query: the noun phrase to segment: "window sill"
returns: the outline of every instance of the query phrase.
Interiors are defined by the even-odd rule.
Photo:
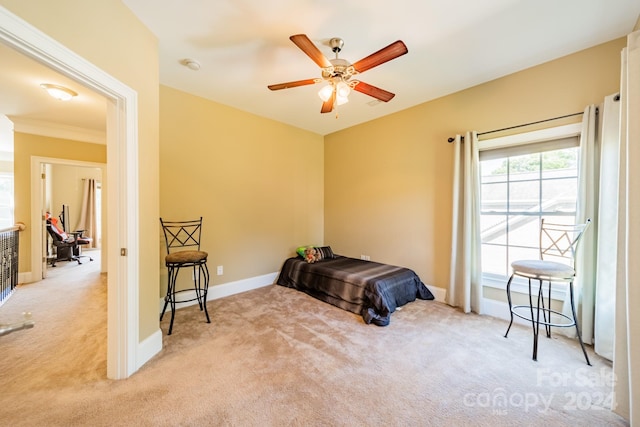
[[[482,281],[482,286],[504,290],[506,293],[506,285],[509,277],[488,277],[483,274]],[[554,282],[552,287],[551,296],[552,300],[564,301],[567,293],[567,285],[563,283]],[[511,286],[511,291],[514,292],[528,295],[529,291],[528,280],[518,277],[514,277]],[[538,281],[533,279],[531,287],[535,296],[539,288]],[[545,297],[548,293],[548,287],[546,283],[542,285],[545,291]]]

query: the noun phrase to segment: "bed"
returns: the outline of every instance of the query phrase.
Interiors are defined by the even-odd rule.
[[[391,315],[397,308],[417,299],[433,300],[434,296],[411,269],[332,254],[330,256],[312,263],[307,262],[302,256],[290,258],[285,261],[276,283],[282,286],[299,290],[318,299],[348,311],[361,315],[365,323],[385,326],[389,325]]]

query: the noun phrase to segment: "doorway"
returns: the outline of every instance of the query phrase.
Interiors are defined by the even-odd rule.
[[[138,105],[136,92],[29,24],[0,6],[0,42],[56,71],[101,94],[107,98],[107,179],[108,189],[106,193],[108,204],[105,224],[107,232],[104,236],[103,256],[107,261],[109,295],[108,299],[107,376],[113,379],[128,378],[149,358],[137,356],[139,342],[138,273],[139,255],[137,227],[139,214],[137,164],[138,141],[137,136]],[[41,233],[33,233],[38,239],[37,246],[30,251],[32,259],[39,259],[41,244]],[[31,210],[31,224],[40,224],[39,211]],[[32,207],[39,205],[38,198],[32,194]],[[40,262],[33,262],[34,266],[42,268]]]
[[[93,240],[91,249],[101,249],[101,237],[105,232],[102,219],[106,214],[101,210],[106,208],[106,204],[102,200],[102,183],[105,178],[106,170],[106,165],[80,161],[73,161],[61,159],[41,158],[38,162],[42,172],[41,186],[33,182],[31,191],[42,195],[38,198],[41,202],[38,210],[44,215],[47,211],[54,217],[59,216],[63,206],[67,206],[69,223],[67,232],[77,229],[76,225],[80,219],[82,209],[84,184],[86,180],[93,179],[96,183],[95,205],[96,211],[96,229],[94,233],[90,233],[89,237]],[[43,242],[42,257],[44,261],[42,269],[42,279],[46,279],[52,249],[43,223],[40,228]],[[101,263],[100,271],[105,274],[107,270],[106,260],[100,256]]]

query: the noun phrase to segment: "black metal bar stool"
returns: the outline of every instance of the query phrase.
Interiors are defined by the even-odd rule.
[[[543,218],[540,227],[540,260],[523,260],[515,261],[511,264],[512,274],[508,281],[506,289],[511,318],[508,328],[504,336],[507,337],[515,316],[531,322],[533,330],[533,360],[537,360],[538,336],[540,325],[544,326],[547,337],[551,338],[551,327],[575,327],[580,344],[587,364],[591,365],[581,336],[576,313],[573,284],[575,277],[575,254],[577,245],[592,220],[588,219],[585,224],[569,225],[546,223]],[[561,282],[568,283],[572,317],[551,309],[551,282]],[[512,305],[511,292],[511,284],[514,276],[520,276],[528,279],[529,291],[529,305]],[[543,288],[544,281],[548,282],[548,293],[546,306]],[[536,296],[531,283],[532,279],[538,281],[539,286]],[[552,321],[552,314],[561,317],[560,323]],[[536,299],[534,304],[534,295]]]
[[[197,301],[201,310],[205,313],[207,323],[211,323],[206,305],[209,279],[207,264],[208,253],[200,250],[200,245],[202,225],[202,216],[199,220],[179,221],[166,221],[160,218],[161,225],[163,229],[165,239],[167,254],[165,258],[165,264],[168,270],[168,282],[164,305],[160,318],[162,320],[168,304],[171,308],[171,317],[168,334],[171,335],[175,316],[176,304]],[[176,279],[181,268],[192,268],[194,288],[176,289]],[[183,299],[176,299],[180,295],[188,295]],[[188,292],[194,292],[195,296],[191,297]]]

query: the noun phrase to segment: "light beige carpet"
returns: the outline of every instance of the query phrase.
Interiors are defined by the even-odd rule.
[[[505,340],[506,321],[462,313],[433,301],[414,301],[393,314],[388,328],[364,324],[361,318],[288,288],[271,286],[207,303],[213,323],[205,324],[204,314],[194,306],[178,310],[172,336],[164,336],[164,349],[128,380],[106,380],[105,278],[99,274],[97,262],[65,266],[74,270],[43,282],[22,286],[0,310],[0,324],[13,320],[25,309],[33,310],[35,328],[0,337],[0,425],[23,426],[123,426],[127,425],[242,426],[457,426],[466,425],[622,426],[627,424],[605,407],[611,399],[611,366],[588,349],[594,366],[588,367],[576,342],[555,335],[552,339],[541,338],[538,363],[531,360],[531,329],[516,325]],[[167,315],[161,325],[165,334],[169,320]]]

